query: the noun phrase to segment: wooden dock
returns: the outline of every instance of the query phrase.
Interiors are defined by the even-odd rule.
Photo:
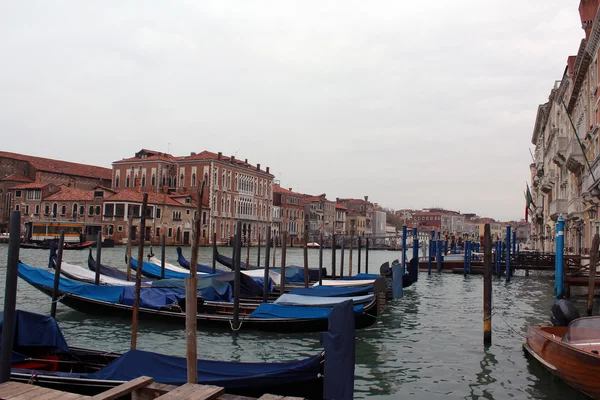
[[[181,386],[176,386],[154,383],[152,378],[142,376],[94,396],[86,396],[28,384],[10,381],[0,384],[0,400],[31,400],[35,399],[42,400],[114,400],[122,398],[130,398],[134,400],[148,400],[152,399],[169,400],[256,400],[248,397],[225,394],[225,389],[217,386],[203,385],[187,383]],[[303,400],[300,398],[265,394],[257,400]]]

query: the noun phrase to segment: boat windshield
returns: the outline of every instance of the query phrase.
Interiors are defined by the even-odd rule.
[[[585,317],[583,318],[579,318],[571,322],[568,327],[566,332],[563,337],[562,341],[564,342],[576,344],[600,344],[600,317]]]

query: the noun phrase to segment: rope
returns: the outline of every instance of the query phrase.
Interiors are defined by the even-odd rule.
[[[54,301],[51,301],[51,303],[56,303],[60,302],[63,298],[67,296],[66,292],[65,294],[64,294],[59,297]]]
[[[32,370],[32,372],[31,376],[28,381],[28,384],[34,384],[37,378],[37,374]]]
[[[515,333],[523,338],[526,338],[526,335],[524,335],[516,330],[503,318],[501,314],[498,313],[494,310],[489,318],[490,320],[491,318],[491,316],[496,315],[507,325],[507,327]]]
[[[237,329],[233,327],[233,319],[229,319],[230,326],[233,332],[234,331],[239,331],[241,328],[244,321],[244,319],[243,319],[239,321],[239,325]]]

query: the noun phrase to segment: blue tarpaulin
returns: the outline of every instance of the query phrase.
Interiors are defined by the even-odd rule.
[[[366,280],[373,279],[373,280],[377,279],[382,276],[381,275],[373,274],[359,273],[359,274],[352,276],[345,276],[341,279],[344,280]]]
[[[232,287],[229,283],[218,280],[213,277],[209,277],[203,278],[199,277],[198,282],[198,295],[209,301],[224,301],[229,302],[233,301]],[[152,282],[152,288],[167,288],[185,298],[185,286],[183,280],[177,280],[165,279],[163,280],[159,280]]]
[[[15,315],[16,320],[13,346],[13,350],[25,352],[33,347],[44,348],[52,352],[57,352],[70,353],[69,348],[55,320],[51,317],[24,311],[16,310]],[[2,331],[4,319],[4,313],[0,312],[0,337]],[[13,357],[13,362],[22,360],[22,356],[17,358]]]
[[[150,278],[157,279],[161,279],[161,267],[151,263],[143,262],[142,265],[142,274]],[[164,274],[165,279],[184,279],[190,276],[190,273],[183,273],[165,269]],[[137,259],[131,257],[131,269],[137,270],[138,263]]]
[[[284,363],[247,363],[198,360],[198,384],[216,385],[229,388],[261,386],[275,383],[282,384],[313,380],[320,372],[319,366],[320,360],[319,355],[303,360]],[[122,380],[127,381],[143,376],[153,377],[156,382],[167,384],[180,385],[187,382],[187,373],[186,358],[176,357],[138,350],[131,350],[96,373],[87,374],[86,378],[93,379]]]
[[[310,319],[316,319],[327,318],[333,308],[306,307],[300,306],[284,306],[276,304],[266,303],[261,303],[259,306],[249,317],[254,318],[262,318],[266,319],[285,318]],[[358,305],[354,307],[355,313],[360,314],[364,313],[363,305]]]
[[[298,267],[285,267],[285,283],[304,283],[304,270]],[[281,268],[270,268],[270,272],[271,271],[281,274]]]
[[[341,400],[352,400],[354,396],[355,345],[355,321],[352,314],[352,309],[353,305],[352,301],[348,301],[334,307],[329,318],[328,325],[328,331],[322,334],[322,342],[324,346],[326,354],[326,359],[324,367],[324,374],[327,378],[324,383],[324,387],[323,398]]]
[[[165,306],[177,303],[185,298],[185,294],[181,295],[176,293],[169,289],[163,288],[141,288],[140,291],[139,304],[140,308],[154,309],[157,310]],[[134,302],[135,290],[134,286],[123,287],[121,296],[119,299],[119,304],[133,306]]]
[[[95,285],[82,283],[60,277],[59,282],[59,291],[69,293],[96,300],[104,301],[112,303],[118,303],[120,297],[124,287],[117,286]],[[54,285],[54,274],[44,269],[36,268],[20,263],[18,269],[18,275],[27,282],[33,285],[42,286],[48,289],[52,289]]]
[[[287,293],[280,296],[274,303],[280,305],[311,307],[333,307],[338,304],[351,299],[355,304],[365,304],[373,301],[374,295],[351,296],[347,297],[323,297],[307,296]]]
[[[321,286],[314,286],[311,288],[296,288],[291,290],[290,293],[293,294],[306,296],[329,297],[334,297],[355,296],[364,295],[373,292],[373,285],[363,285],[365,286],[345,287]]]

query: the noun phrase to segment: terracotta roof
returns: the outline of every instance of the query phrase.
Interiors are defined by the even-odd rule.
[[[112,179],[112,170],[107,168],[58,160],[20,154],[0,151],[0,157],[15,159],[29,162],[33,167],[39,171],[50,172],[59,174],[101,179],[110,180]]]
[[[135,190],[126,189],[106,198],[105,201],[110,202],[115,201],[132,202],[143,203],[143,193]],[[194,201],[191,202],[193,204],[185,205],[171,198],[169,195],[161,193],[148,193],[148,204],[164,205],[184,207],[194,207]]]
[[[204,151],[188,156],[178,157],[178,161],[184,161],[207,160],[219,160],[219,154],[205,150]],[[256,167],[258,166],[253,165],[242,160],[236,158],[233,162],[236,166],[246,167],[255,171],[259,171],[265,173],[267,172]],[[231,157],[228,157],[222,154],[220,161],[232,163]]]
[[[157,161],[174,162],[179,158],[169,154],[155,151],[151,150],[143,149],[136,153],[135,157],[126,158],[113,162],[113,164],[127,163],[134,162],[138,162]],[[140,157],[144,154],[144,158]]]
[[[1,181],[19,182],[23,182],[28,183],[33,182],[33,180],[26,176],[17,174],[10,174],[12,175],[8,175],[0,180]]]
[[[280,187],[282,186],[277,185],[273,185],[273,192],[276,193],[286,194],[287,195],[303,196],[305,195]]]
[[[29,183],[15,186],[9,189],[11,190],[18,189],[16,190],[33,189],[41,189],[49,185],[50,185],[50,183],[36,182],[31,182],[33,183]]]
[[[43,199],[45,200],[54,201],[94,201],[94,190],[85,190],[64,186],[66,185],[58,185],[60,191],[57,192]]]
[[[325,194],[320,194],[322,195],[313,196],[309,195],[305,195],[304,198],[306,202],[313,202],[318,201],[325,200]]]
[[[336,209],[348,210],[347,209],[347,207],[343,206],[344,205],[338,204],[336,202]]]

